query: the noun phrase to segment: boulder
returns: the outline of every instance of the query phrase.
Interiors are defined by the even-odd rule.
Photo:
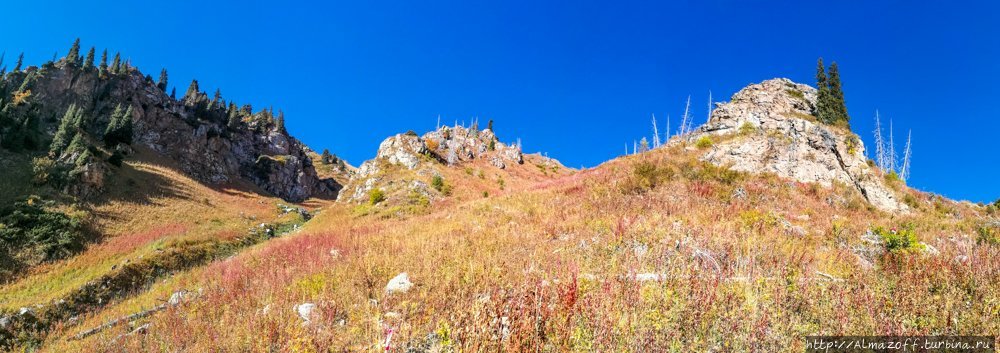
[[[386,286],[385,290],[387,294],[404,293],[408,291],[412,288],[414,284],[410,280],[407,273],[404,272],[399,274],[390,280]]]

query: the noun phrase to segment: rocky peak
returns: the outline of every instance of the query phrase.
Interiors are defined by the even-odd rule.
[[[209,100],[204,93],[181,100],[174,99],[136,69],[127,66],[120,72],[100,72],[94,68],[83,68],[60,61],[40,68],[32,67],[22,73],[8,73],[5,85],[20,84],[24,80],[30,90],[36,119],[44,121],[61,117],[71,104],[86,112],[88,133],[99,137],[109,123],[109,117],[118,105],[131,107],[133,124],[133,146],[140,146],[174,160],[183,172],[204,182],[215,184],[244,179],[275,195],[291,201],[300,201],[313,195],[335,197],[340,185],[330,180],[320,180],[301,143],[275,124],[264,124],[254,120],[233,124],[227,122],[225,105]],[[95,165],[84,169],[90,172],[85,181],[100,182],[109,168]],[[101,185],[92,185],[89,190],[99,190]],[[55,132],[53,126],[46,129],[49,135]],[[25,75],[30,76],[31,80],[23,79]]]
[[[452,166],[477,160],[486,160],[495,168],[504,169],[513,164],[524,164],[524,157],[519,146],[503,143],[499,141],[493,131],[489,129],[482,130],[460,126],[443,126],[422,136],[411,131],[389,137],[382,142],[374,159],[364,162],[352,176],[339,200],[362,201],[367,199],[369,191],[383,183],[384,176],[381,172],[386,168],[393,166],[400,166],[421,176],[427,177],[438,174],[435,168],[439,165]],[[408,183],[395,183],[402,187],[426,189],[427,185],[418,180]]]
[[[717,165],[726,165],[735,170],[751,172],[771,172],[780,176],[803,182],[815,182],[825,186],[840,182],[855,188],[874,207],[891,212],[905,212],[909,209],[884,182],[880,171],[869,165],[861,139],[847,128],[822,124],[812,114],[816,99],[816,89],[784,78],[778,78],[747,86],[732,96],[731,102],[717,103],[708,122],[685,138],[689,143],[703,138],[730,136],[734,138],[719,138],[701,158]]]

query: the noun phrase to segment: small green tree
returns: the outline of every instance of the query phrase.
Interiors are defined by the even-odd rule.
[[[324,149],[321,155],[321,163],[324,164],[330,164],[334,163],[333,157],[328,149]]]
[[[104,73],[108,70],[108,56],[107,49],[104,49],[100,60],[99,68],[99,72],[103,74]]]
[[[19,72],[22,67],[24,55],[25,54],[21,53],[18,58],[15,66],[13,70],[13,72]]]
[[[92,69],[94,68],[95,56],[95,48],[91,47],[89,50],[84,63],[84,69]]]
[[[70,143],[69,139],[75,135],[82,122],[82,110],[77,108],[76,104],[71,104],[64,115],[50,145],[50,154],[57,157]]]
[[[122,64],[121,65],[121,60],[120,53],[116,53],[112,61],[111,67],[110,69],[111,73],[112,73],[116,74],[120,72]]]
[[[845,124],[849,123],[849,117],[847,113],[846,103],[842,89],[842,85],[839,74],[839,69],[837,63],[833,61],[829,69],[829,78],[828,82],[829,92],[829,99],[831,111],[833,115],[831,119],[834,123]]]
[[[120,143],[131,144],[133,131],[132,108],[130,104],[124,111],[120,105],[118,105],[112,115],[109,123],[105,130],[103,139],[106,145],[110,147]]]
[[[814,114],[820,122],[828,124],[833,122],[834,115],[831,99],[831,94],[829,89],[828,80],[825,71],[825,67],[822,58],[819,58],[817,65],[817,101]]]
[[[66,57],[67,64],[75,65],[79,63],[80,51],[80,40],[81,39],[77,38],[72,45]]]
[[[184,99],[186,100],[191,99],[195,99],[200,92],[198,81],[196,79],[191,81],[191,83],[185,94]]]
[[[168,85],[168,76],[167,71],[164,67],[161,71],[157,85],[158,88],[165,92]]]
[[[386,200],[386,196],[383,190],[378,188],[373,188],[368,192],[369,198],[369,202],[371,205],[375,205],[381,202]]]

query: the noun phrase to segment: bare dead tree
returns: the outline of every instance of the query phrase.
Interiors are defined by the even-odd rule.
[[[712,97],[712,93],[709,89],[708,100],[706,123],[710,120],[712,112],[712,104],[713,106]]]
[[[890,124],[888,154],[888,171],[896,171],[896,155],[893,134],[893,121],[894,120],[890,119]]]
[[[653,135],[654,133],[653,140],[653,148],[658,148],[660,145],[660,139],[658,131],[657,124],[655,117],[655,114],[651,114],[652,119]]]
[[[874,130],[876,157],[876,166],[882,170],[886,170],[887,156],[886,148],[882,133],[882,129],[880,123],[880,118],[878,110],[876,110],[875,117],[875,132]]]
[[[670,116],[668,113],[667,117],[666,126],[666,131],[665,135],[666,137],[666,141],[664,142],[669,142],[670,138],[672,137],[671,134]]]
[[[910,175],[911,144],[912,130],[909,130],[904,152],[902,165],[899,172],[900,179],[906,182]]]
[[[690,131],[690,127],[691,121],[689,113],[690,111],[690,94],[687,99],[685,110],[682,118],[679,135],[687,135]]]

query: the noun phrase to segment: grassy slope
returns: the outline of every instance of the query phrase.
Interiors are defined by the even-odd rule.
[[[279,200],[234,188],[211,189],[175,171],[165,162],[148,153],[144,153],[138,158],[127,163],[106,186],[109,192],[89,208],[92,228],[101,235],[101,240],[91,245],[83,253],[65,260],[38,266],[25,276],[0,288],[0,308],[13,310],[25,306],[50,303],[90,281],[110,272],[117,266],[161,252],[179,244],[215,240],[225,240],[244,233],[255,224],[275,219],[278,213],[275,206]]]
[[[297,234],[257,246],[238,255],[154,284],[148,292],[114,305],[51,336],[49,350],[142,351],[323,351],[328,347],[356,350],[375,349],[392,327],[394,347],[420,344],[432,332],[441,344],[472,350],[657,350],[690,351],[727,350],[802,351],[802,334],[1000,334],[1000,247],[974,243],[982,209],[906,189],[919,212],[896,217],[866,208],[856,193],[844,186],[826,188],[763,176],[730,173],[697,163],[692,152],[677,147],[614,160],[594,169],[553,180],[513,185],[516,192],[438,204],[429,214],[401,218],[361,216],[346,205],[331,205]],[[871,226],[897,226],[912,222],[922,241],[937,248],[939,256],[911,253],[875,257],[872,268],[862,267],[852,248],[864,245],[858,236]],[[185,305],[134,323],[151,323],[149,334],[115,338],[131,329],[123,325],[78,342],[65,339],[81,330],[158,303],[179,288],[201,289],[203,294]],[[635,166],[644,161],[661,167],[652,189],[636,188]],[[408,272],[416,286],[405,294],[387,295],[382,288],[398,272]],[[303,325],[291,308],[301,302],[315,302],[319,309],[311,324]],[[659,280],[637,281],[639,273],[657,274]],[[746,192],[746,198],[733,197],[737,188]]]

